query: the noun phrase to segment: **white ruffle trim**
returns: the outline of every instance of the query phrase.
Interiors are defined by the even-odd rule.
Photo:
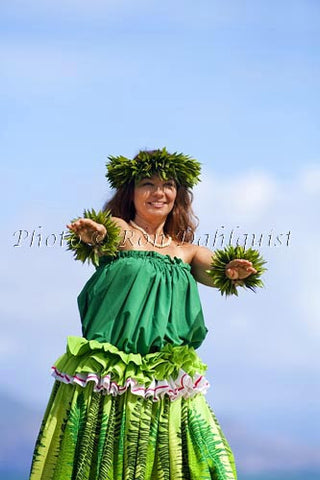
[[[125,385],[119,385],[111,380],[110,374],[101,378],[98,374],[93,373],[85,374],[78,374],[71,376],[59,371],[54,365],[51,370],[54,378],[59,381],[68,384],[77,384],[84,388],[92,380],[95,384],[94,391],[115,396],[124,394],[130,387],[132,393],[146,398],[151,398],[155,402],[159,401],[164,395],[168,395],[172,401],[180,397],[186,398],[190,398],[199,393],[206,394],[210,384],[204,376],[196,373],[193,378],[188,374],[182,370],[179,371],[179,376],[174,380],[171,376],[169,379],[160,381],[154,379],[148,387],[144,385],[139,385],[134,379],[130,378],[126,379]]]

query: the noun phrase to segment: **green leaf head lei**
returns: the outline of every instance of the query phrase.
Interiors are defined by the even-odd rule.
[[[155,174],[159,175],[162,180],[174,179],[178,184],[191,189],[200,181],[201,166],[199,162],[189,156],[179,153],[169,153],[165,148],[149,151],[141,150],[132,160],[122,156],[108,156],[109,162],[106,164],[107,170],[106,176],[112,188],[118,189],[134,180],[138,182],[144,178],[149,178]]]

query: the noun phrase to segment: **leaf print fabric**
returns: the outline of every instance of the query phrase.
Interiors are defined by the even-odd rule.
[[[120,396],[104,395],[93,391],[93,385],[89,385],[85,388],[56,381],[35,449],[30,480],[205,480],[236,480],[236,475],[233,456],[214,415],[202,394],[187,399],[179,398],[173,401],[167,396],[158,402],[134,395],[129,391]]]

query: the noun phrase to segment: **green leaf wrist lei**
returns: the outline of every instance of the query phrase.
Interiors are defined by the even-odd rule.
[[[221,294],[228,296],[233,294],[238,296],[237,285],[254,291],[258,287],[263,287],[264,285],[260,277],[262,273],[267,270],[262,266],[266,263],[258,251],[251,248],[247,249],[241,246],[235,246],[230,245],[222,250],[216,250],[212,258],[211,269],[206,271],[213,281],[215,286],[220,290]],[[256,269],[256,273],[252,274],[245,278],[233,280],[227,277],[225,270],[228,263],[235,259],[244,259],[252,262],[252,266]]]
[[[92,243],[84,243],[77,234],[71,231],[66,237],[67,243],[67,250],[72,250],[75,258],[75,260],[91,263],[97,267],[99,264],[99,256],[115,256],[118,250],[120,238],[120,230],[119,228],[112,219],[109,211],[101,211],[97,212],[93,209],[91,210],[84,210],[83,218],[88,218],[105,226],[107,232],[105,238],[101,241],[94,238]],[[78,218],[72,220],[72,222],[78,220]]]

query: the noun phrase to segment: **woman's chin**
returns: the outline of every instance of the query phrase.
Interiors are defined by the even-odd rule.
[[[148,212],[158,216],[167,216],[170,212],[171,210],[166,206],[158,207],[153,205],[149,205],[147,208]]]

